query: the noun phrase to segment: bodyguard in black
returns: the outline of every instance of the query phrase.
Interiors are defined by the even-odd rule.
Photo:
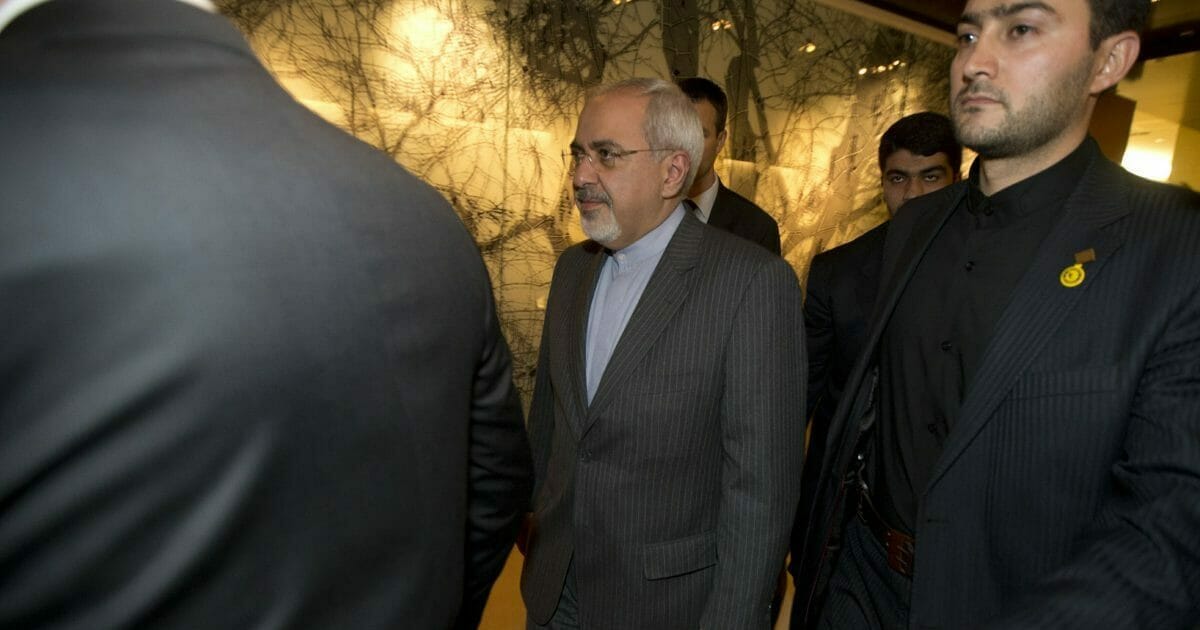
[[[800,628],[1193,628],[1200,620],[1200,380],[1200,200],[1192,192],[1139,179],[1103,157],[1086,133],[1097,97],[1123,78],[1136,59],[1149,1],[1053,0],[1014,4],[1001,0],[969,0],[959,25],[959,49],[951,69],[951,112],[959,140],[979,154],[973,177],[979,192],[962,183],[911,201],[889,226],[884,250],[881,287],[864,353],[853,370],[830,432],[830,455],[821,473],[812,527],[802,550],[803,573],[816,579],[797,588]]]
[[[704,134],[704,147],[695,178],[687,193],[687,198],[694,204],[693,209],[697,217],[707,224],[759,244],[776,255],[781,254],[781,244],[778,224],[775,219],[751,201],[728,188],[721,182],[714,169],[715,160],[727,137],[726,124],[728,109],[727,96],[719,85],[702,77],[680,79],[677,84],[693,103],[700,118]]]
[[[866,341],[869,319],[880,280],[879,273],[887,227],[886,222],[854,240],[814,257],[808,274],[804,310],[809,372],[807,413],[809,425],[800,503],[793,532],[791,572],[798,570],[803,542],[808,529],[821,465],[825,457],[829,427],[843,393],[846,381]],[[880,185],[889,216],[894,215],[907,201],[943,188],[959,180],[962,149],[955,138],[952,123],[946,116],[932,112],[919,112],[900,119],[885,131],[879,142]],[[796,583],[808,583],[811,576],[793,575]]]
[[[871,493],[873,505],[892,527],[911,535],[915,530],[918,496],[929,480],[997,323],[1022,274],[1027,270],[1039,245],[1061,216],[1069,190],[1061,182],[1079,181],[1088,163],[1100,155],[1095,142],[1089,139],[1060,163],[989,197],[981,193],[978,168],[973,168],[966,191],[926,253],[896,307],[880,341],[880,419],[876,434],[875,460],[878,467]]]

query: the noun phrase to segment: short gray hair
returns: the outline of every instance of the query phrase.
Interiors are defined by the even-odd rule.
[[[643,128],[643,133],[650,147],[657,149],[682,150],[689,155],[690,167],[681,192],[685,194],[692,184],[701,160],[704,146],[703,129],[693,103],[675,83],[656,78],[634,78],[598,87],[588,94],[588,99],[618,92],[626,92],[649,98]]]

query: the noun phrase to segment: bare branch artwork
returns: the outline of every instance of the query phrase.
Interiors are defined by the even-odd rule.
[[[505,333],[513,350],[518,385],[528,401],[550,277],[557,254],[582,238],[569,193],[570,183],[562,156],[587,89],[601,83],[634,76],[706,76],[724,85],[730,98],[729,140],[716,169],[725,182],[770,212],[780,222],[785,256],[803,279],[811,256],[854,238],[883,220],[876,155],[878,137],[895,119],[919,110],[945,111],[951,49],[806,0],[391,0],[220,0],[219,8],[241,28],[259,56],[286,89],[323,117],[384,152],[443,193],[475,237],[492,275]]]

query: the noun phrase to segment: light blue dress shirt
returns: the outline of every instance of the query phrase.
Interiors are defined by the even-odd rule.
[[[586,375],[587,395],[589,404],[594,396],[610,358],[623,332],[667,246],[684,216],[686,207],[681,203],[661,224],[627,247],[609,254],[600,272],[593,295],[586,332]]]

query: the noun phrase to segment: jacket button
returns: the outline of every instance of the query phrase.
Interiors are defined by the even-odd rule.
[[[580,461],[585,462],[589,462],[591,459],[591,454],[588,450],[584,450],[580,452]]]

